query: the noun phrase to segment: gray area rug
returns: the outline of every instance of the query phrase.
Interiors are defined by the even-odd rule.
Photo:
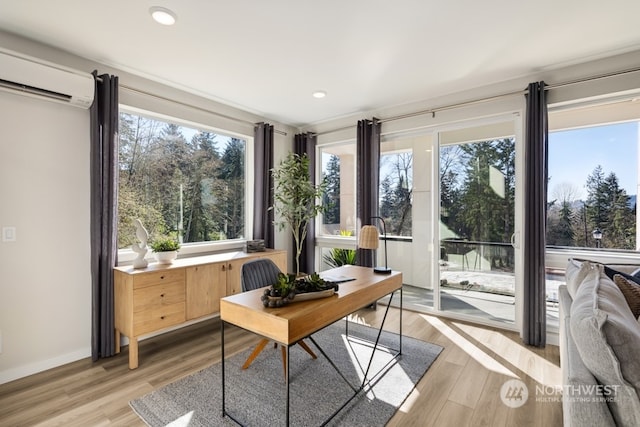
[[[328,425],[337,426],[384,426],[404,401],[443,349],[439,346],[408,337],[402,337],[402,355],[394,361],[391,351],[378,349],[375,354],[369,376],[383,369],[384,375],[376,377]],[[247,370],[240,369],[252,348],[225,360],[226,400],[226,410],[245,426],[285,426],[286,391],[280,350],[269,344]],[[221,364],[217,363],[207,368],[130,402],[131,407],[151,427],[167,426],[232,426],[237,425],[228,417],[222,417],[221,390]],[[290,425],[306,427],[319,425],[355,393],[307,338],[307,342],[318,356],[315,361],[299,346],[293,346],[290,351]],[[345,320],[336,323],[313,335],[314,339],[356,388],[361,384],[373,346],[365,340],[374,341],[378,330],[349,322],[349,339],[345,335]],[[398,334],[383,332],[380,343],[389,349],[399,349]]]

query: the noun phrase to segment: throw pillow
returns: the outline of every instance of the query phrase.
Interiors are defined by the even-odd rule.
[[[633,274],[629,274],[624,272],[617,269],[612,268],[606,265],[604,265],[604,271],[608,278],[609,277],[613,282],[615,274],[618,274],[622,276],[628,280],[640,286],[640,278],[636,276]]]
[[[638,318],[640,315],[640,285],[627,279],[623,276],[619,274],[614,274],[614,280],[615,284],[619,287],[627,302],[634,316],[634,317]]]
[[[565,272],[565,278],[567,289],[572,299],[575,298],[578,289],[581,284],[589,273],[593,270],[594,266],[591,262],[574,259],[570,259]]]

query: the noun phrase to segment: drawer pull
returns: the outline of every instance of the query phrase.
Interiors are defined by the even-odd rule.
[[[231,270],[232,270],[232,266],[233,265],[229,264],[228,269]]]
[[[226,271],[226,265],[222,265],[222,271]]]
[[[164,276],[160,276],[160,279],[164,279],[166,277]]]
[[[163,293],[159,296],[162,298],[164,298],[165,294]]]
[[[165,319],[165,316],[161,316],[160,319],[163,320]]]

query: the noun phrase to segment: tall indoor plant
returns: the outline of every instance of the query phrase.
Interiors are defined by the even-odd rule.
[[[300,274],[299,261],[307,231],[308,223],[320,213],[324,212],[325,208],[322,204],[318,204],[326,191],[326,185],[324,181],[317,186],[310,180],[309,165],[309,159],[306,154],[300,155],[290,152],[272,172],[274,180],[274,204],[273,208],[276,214],[275,225],[281,230],[288,227],[292,232],[295,243],[295,250],[296,274]]]

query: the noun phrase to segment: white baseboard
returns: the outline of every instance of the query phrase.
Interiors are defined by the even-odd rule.
[[[0,371],[0,384],[8,383],[9,382],[60,366],[91,356],[91,348],[86,348],[52,358],[21,366],[8,370]]]

